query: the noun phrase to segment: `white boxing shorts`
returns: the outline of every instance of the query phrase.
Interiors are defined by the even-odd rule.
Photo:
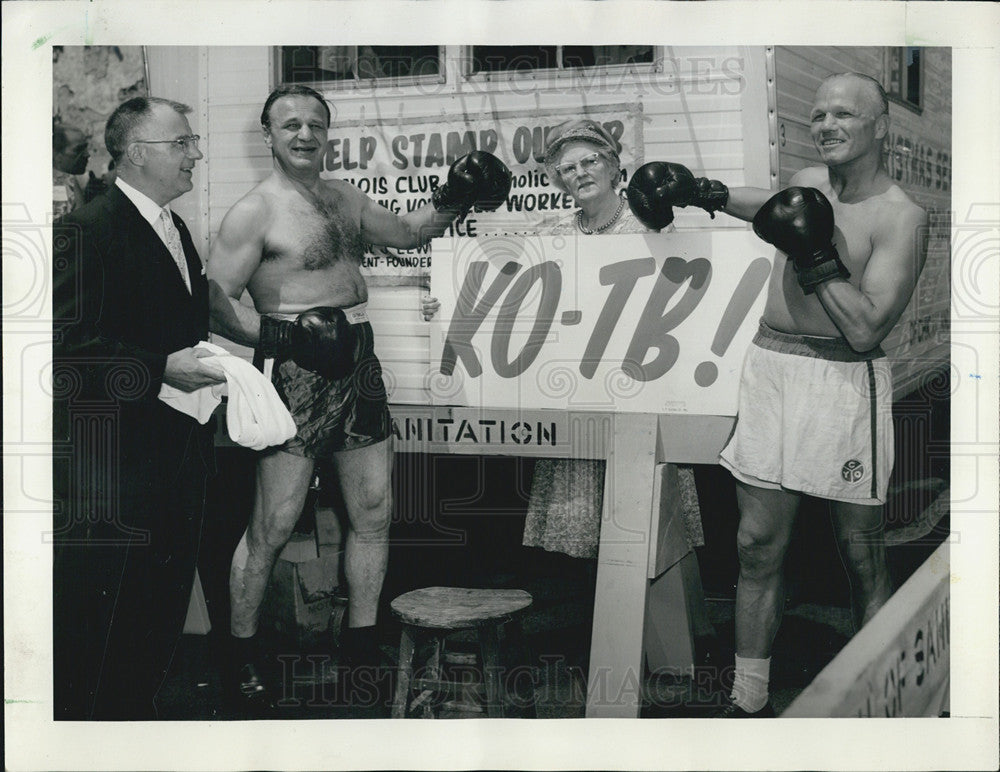
[[[720,455],[720,463],[742,482],[762,488],[785,489],[836,501],[874,505],[884,504],[894,457],[891,369],[881,348],[858,354],[843,339],[786,334],[771,329],[762,321],[744,362],[740,385],[738,413],[734,433]]]

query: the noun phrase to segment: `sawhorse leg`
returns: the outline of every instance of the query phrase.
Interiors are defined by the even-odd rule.
[[[599,551],[586,711],[586,717],[610,717],[637,718],[641,704],[643,681],[643,634],[648,587],[648,563],[652,501],[657,450],[658,425],[655,417],[641,414],[615,415],[607,467]]]

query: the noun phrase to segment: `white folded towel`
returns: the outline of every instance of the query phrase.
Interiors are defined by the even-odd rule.
[[[226,383],[203,387],[192,392],[186,392],[166,384],[161,385],[159,398],[174,409],[191,416],[203,424],[207,422],[224,395],[228,395],[226,419],[230,438],[239,445],[257,450],[284,443],[297,433],[292,417],[269,380],[248,362],[214,344],[202,341],[195,347],[209,350],[213,355],[205,359],[220,366],[225,373]]]

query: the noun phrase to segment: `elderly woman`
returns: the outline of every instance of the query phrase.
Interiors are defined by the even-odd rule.
[[[579,208],[568,216],[543,222],[539,231],[545,235],[598,235],[651,232],[632,213],[625,197],[620,159],[613,139],[600,124],[588,119],[574,119],[554,128],[550,134],[544,162],[550,183],[572,197]],[[522,544],[581,558],[596,558],[599,542],[605,467],[605,460],[563,459],[542,458],[535,465]],[[680,481],[689,539],[694,545],[703,543],[693,473],[690,467],[680,467]],[[422,301],[425,319],[432,317],[440,305],[435,298],[427,297]],[[672,224],[664,230],[673,231]]]
[[[559,234],[580,233],[585,235],[650,232],[647,228],[634,217],[625,198],[620,160],[612,138],[596,121],[585,120],[573,120],[556,127],[550,134],[544,162],[550,183],[571,196],[579,208],[571,215],[548,227],[543,226],[543,234]]]
[[[632,213],[625,198],[620,161],[613,138],[597,123],[590,120],[573,120],[556,127],[550,135],[545,164],[550,183],[571,196],[579,208],[542,232],[550,234],[578,233],[589,235],[651,232]],[[605,468],[604,460],[560,459],[540,459],[535,466],[523,539],[523,544],[582,558],[596,558],[599,542]],[[679,471],[690,540],[701,544],[700,520],[692,470],[684,467]]]

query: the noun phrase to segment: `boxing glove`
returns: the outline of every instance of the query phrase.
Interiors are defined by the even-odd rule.
[[[260,338],[255,354],[255,364],[260,365],[264,359],[291,360],[303,368],[317,373],[329,379],[338,380],[352,374],[355,363],[355,334],[342,309],[329,307],[317,307],[304,312],[294,321],[275,319],[268,316],[261,316]]]
[[[705,178],[695,178],[695,195],[690,204],[700,207],[709,213],[714,220],[715,212],[724,208],[728,202],[729,194],[728,187],[722,182]]]
[[[841,261],[833,243],[834,217],[832,205],[818,189],[805,187],[791,187],[772,196],[758,211],[753,220],[753,229],[759,237],[776,247],[791,259],[804,295],[813,293],[817,285],[834,278],[848,278],[850,273]]]
[[[630,208],[634,214],[646,227],[657,230],[664,228],[674,221],[672,206],[685,206],[694,194],[694,179],[690,172],[682,165],[664,162],[649,162],[638,168],[630,180],[626,193]]]
[[[506,199],[512,185],[512,175],[509,169],[497,156],[485,151],[474,151],[454,161],[449,170],[447,180],[445,184],[435,189],[432,195],[433,206],[437,210],[454,207],[459,207],[460,217],[464,217],[471,208],[475,207],[477,211],[492,211],[498,208]]]
[[[728,188],[721,182],[704,178],[695,178],[689,170],[682,165],[668,162],[650,162],[640,167],[632,177],[627,190],[627,196],[634,215],[649,228],[660,229],[674,221],[672,207],[697,206],[708,211],[714,219],[714,212],[723,208],[728,201]]]

